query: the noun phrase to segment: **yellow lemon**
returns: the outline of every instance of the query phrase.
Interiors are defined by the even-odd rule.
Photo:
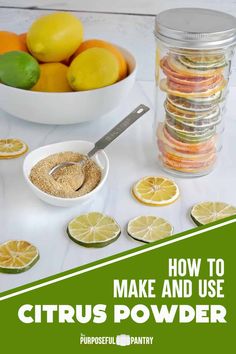
[[[108,50],[103,48],[91,48],[86,50],[77,56],[72,62],[69,68],[68,73],[68,79],[71,86],[74,90],[89,90],[104,87],[112,84],[116,82],[119,78],[119,63],[115,56]]]
[[[34,57],[43,62],[58,62],[64,60],[73,54],[82,42],[83,38],[83,26],[79,19],[69,13],[59,12],[61,13],[54,13],[47,15],[41,17],[34,22],[27,33],[27,46]]]
[[[68,67],[65,65],[61,63],[47,63],[43,64],[40,64],[40,77],[38,81],[34,87],[32,89],[33,91],[50,92],[68,92],[72,91],[72,90],[68,82],[67,77]]]

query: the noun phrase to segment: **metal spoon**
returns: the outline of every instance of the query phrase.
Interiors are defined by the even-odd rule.
[[[90,158],[96,154],[99,150],[103,149],[107,146],[120,135],[130,126],[138,119],[147,112],[150,108],[142,104],[141,104],[106,134],[101,139],[96,142],[94,148],[90,151],[87,154],[81,161],[77,162],[67,162],[61,163],[57,165],[50,170],[49,175],[51,175],[61,168],[73,165],[77,165],[82,167],[83,168]],[[84,178],[82,178],[79,182],[77,190],[82,186],[84,182]]]

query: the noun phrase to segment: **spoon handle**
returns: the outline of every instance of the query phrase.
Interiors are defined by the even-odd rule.
[[[95,143],[95,147],[87,154],[90,159],[97,151],[98,151],[105,148],[107,146],[121,134],[131,125],[138,119],[147,112],[150,108],[142,104],[141,104],[112,129],[99,140]]]

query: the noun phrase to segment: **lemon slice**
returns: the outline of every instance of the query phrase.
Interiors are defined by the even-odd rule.
[[[149,176],[150,177],[145,177],[140,180],[134,185],[132,190],[133,194],[139,202],[149,205],[154,206],[162,206],[170,204],[174,202],[178,199],[180,193],[177,184],[173,181],[167,178],[163,177],[159,177]]]
[[[97,212],[90,212],[90,213],[78,216],[71,221],[68,226],[68,234],[71,239],[75,242],[83,246],[88,247],[103,247],[115,241],[120,235],[121,231],[119,226],[113,218]]]
[[[0,139],[0,159],[7,159],[16,158],[24,154],[28,149],[28,147],[22,140],[18,139]]]
[[[0,245],[0,272],[7,273],[20,273],[25,271],[29,269],[38,261],[39,257],[39,253],[36,247],[29,243],[30,242],[24,241],[10,240]]]
[[[141,216],[131,220],[128,224],[127,231],[130,236],[135,239],[142,242],[149,243],[157,241],[172,235],[173,233],[173,229],[172,225],[162,218],[154,216]]]
[[[191,212],[191,216],[194,222],[198,225],[205,225],[212,222],[226,218],[231,216],[236,215],[236,207],[233,206],[229,204],[222,202],[205,202],[197,204],[192,208]]]

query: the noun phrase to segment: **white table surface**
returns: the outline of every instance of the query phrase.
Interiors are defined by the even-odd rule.
[[[235,181],[236,177],[236,159],[235,148],[236,126],[234,98],[236,94],[236,89],[232,89],[227,116],[227,128],[225,134],[225,142],[220,164],[214,172],[205,177],[194,179],[175,178],[181,190],[181,198],[172,205],[158,208],[145,206],[140,204],[131,197],[130,192],[131,185],[140,178],[147,175],[166,175],[158,167],[152,141],[153,109],[111,145],[106,149],[110,160],[110,171],[107,185],[94,202],[84,207],[76,207],[67,209],[49,206],[36,198],[31,192],[23,179],[22,170],[23,158],[12,160],[0,160],[0,242],[10,239],[25,239],[36,245],[39,249],[41,257],[40,261],[28,272],[16,275],[0,274],[0,292],[5,290],[81,265],[139,246],[140,243],[129,238],[125,231],[127,223],[131,218],[141,215],[157,215],[165,218],[173,224],[176,233],[195,227],[189,217],[189,210],[193,204],[205,200],[218,200],[228,202],[236,205]],[[153,83],[149,82],[137,82],[132,92],[125,102],[115,112],[96,122],[70,126],[50,126],[27,123],[12,117],[0,110],[0,127],[1,137],[20,137],[28,143],[31,150],[43,145],[66,140],[83,139],[94,141],[101,136],[133,108],[141,102],[153,107],[152,99]],[[103,212],[114,217],[122,228],[122,234],[116,242],[102,249],[88,249],[81,247],[69,240],[66,234],[66,227],[68,222],[77,215],[91,211],[98,211]]]

